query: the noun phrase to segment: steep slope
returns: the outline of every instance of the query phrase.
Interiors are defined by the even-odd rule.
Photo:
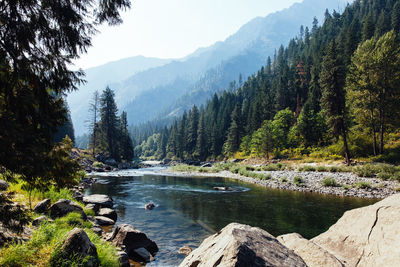
[[[299,30],[299,25],[310,25],[315,15],[321,20],[325,9],[336,9],[340,6],[344,6],[345,0],[306,0],[301,3],[297,3],[286,9],[269,15],[263,18],[257,17],[243,26],[234,34],[222,42],[218,42],[208,48],[200,48],[192,54],[182,59],[173,61],[162,66],[145,70],[135,74],[123,81],[115,79],[108,82],[111,88],[115,90],[117,103],[120,109],[128,111],[128,121],[135,124],[147,121],[157,117],[163,117],[167,114],[178,114],[187,107],[195,103],[199,104],[204,102],[213,92],[227,87],[230,82],[237,79],[240,73],[244,79],[264,65],[267,56],[273,56],[274,52],[281,44],[286,45],[292,36],[296,35]],[[68,98],[77,135],[83,134],[83,121],[87,116],[87,103],[78,102],[82,99],[89,99],[79,92],[75,96],[74,100],[79,100],[72,102]],[[103,86],[94,86],[101,90]],[[92,86],[90,80],[88,86]]]
[[[141,56],[136,56],[108,63],[103,65],[85,70],[85,79],[87,83],[81,86],[78,91],[73,92],[67,96],[67,100],[71,110],[71,114],[75,129],[75,132],[79,135],[83,134],[86,130],[84,122],[87,118],[88,102],[95,90],[101,91],[108,85],[114,84],[126,79],[136,73],[142,71],[167,64],[172,60],[168,59],[149,58]]]
[[[117,96],[125,98],[120,103],[122,108],[128,112],[129,122],[137,124],[151,119],[179,115],[184,110],[195,104],[202,104],[215,92],[222,89],[226,89],[231,81],[237,80],[240,74],[245,79],[264,65],[268,56],[272,56],[281,44],[286,45],[290,39],[299,32],[299,25],[311,25],[314,15],[321,21],[326,8],[331,9],[337,9],[345,6],[346,0],[325,0],[321,1],[315,0],[305,0],[279,12],[271,14],[263,18],[258,17],[241,27],[238,32],[228,38],[223,42],[218,42],[209,48],[202,48],[180,61],[174,62],[160,68],[164,71],[168,68],[182,69],[180,73],[172,74],[173,71],[167,71],[171,76],[158,86],[153,84],[151,90],[146,90],[143,84],[143,73],[139,73],[123,84],[121,89],[117,90]],[[160,74],[150,70],[146,73],[156,78]],[[140,93],[131,98],[138,90],[137,86],[142,89]],[[155,81],[150,79],[146,83]]]

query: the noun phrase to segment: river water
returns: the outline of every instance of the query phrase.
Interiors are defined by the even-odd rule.
[[[98,183],[88,190],[88,194],[100,193],[112,196],[118,215],[117,224],[128,223],[145,233],[151,239],[155,241],[160,249],[156,256],[156,260],[146,266],[177,266],[183,260],[184,256],[177,254],[178,249],[183,246],[198,247],[202,240],[232,222],[237,222],[259,227],[276,236],[287,233],[296,232],[307,238],[311,238],[325,231],[341,217],[346,210],[373,204],[376,200],[331,196],[312,193],[307,193],[270,189],[236,180],[223,178],[204,178],[164,176],[153,174],[150,169],[145,171],[124,172],[107,176],[98,177]],[[233,191],[217,191],[212,188],[218,186],[229,186]],[[155,203],[156,207],[150,211],[144,209],[144,205],[149,202]]]

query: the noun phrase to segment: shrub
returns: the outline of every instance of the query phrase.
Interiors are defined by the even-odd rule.
[[[295,176],[293,179],[293,183],[297,185],[299,185],[303,183],[303,180],[301,176]]]
[[[328,187],[337,187],[341,185],[339,184],[338,184],[334,178],[330,177],[327,177],[322,180],[322,185]]]
[[[328,170],[328,168],[324,166],[317,166],[316,169],[317,172],[327,172]]]
[[[308,165],[305,165],[301,167],[300,166],[299,171],[309,172],[313,172],[316,171],[316,168],[312,166]]]
[[[288,180],[286,176],[282,177],[280,180],[280,182],[285,183],[289,182],[288,181]]]
[[[352,185],[355,187],[361,189],[366,189],[371,188],[371,184],[368,182],[367,182],[362,181],[358,182]]]

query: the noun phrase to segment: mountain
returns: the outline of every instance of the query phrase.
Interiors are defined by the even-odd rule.
[[[80,87],[79,90],[73,92],[68,95],[67,100],[70,107],[73,122],[76,134],[81,135],[86,131],[85,123],[84,123],[87,118],[87,111],[89,107],[88,102],[97,89],[100,93],[107,85],[111,85],[119,82],[125,80],[136,73],[149,69],[161,66],[171,62],[171,59],[166,59],[152,58],[141,56],[136,56],[107,63],[97,67],[90,68],[85,70],[85,80],[88,82]]]
[[[227,88],[230,82],[238,79],[240,73],[245,79],[265,64],[267,56],[273,56],[275,51],[282,45],[286,45],[292,37],[299,33],[299,25],[311,25],[314,15],[321,20],[326,9],[336,9],[340,6],[344,6],[345,0],[305,0],[301,3],[297,3],[288,8],[264,17],[257,17],[241,27],[237,32],[222,42],[218,42],[209,47],[199,49],[187,57],[178,60],[174,60],[164,65],[139,72],[124,80],[110,84],[111,88],[115,90],[117,104],[120,109],[128,111],[128,122],[135,124],[147,121],[156,118],[164,117],[170,114],[178,115],[186,108],[195,103],[202,104],[213,92]],[[81,128],[83,115],[87,109],[70,102],[71,111],[77,135],[82,134]]]

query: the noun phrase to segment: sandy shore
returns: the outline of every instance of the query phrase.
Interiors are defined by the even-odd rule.
[[[261,180],[232,173],[228,171],[223,171],[215,173],[193,172],[172,172],[170,167],[165,169],[157,170],[156,173],[161,175],[178,176],[186,177],[190,176],[199,177],[219,177],[236,179],[266,187],[278,189],[306,192],[313,192],[325,194],[366,198],[384,198],[397,193],[395,189],[400,187],[400,183],[396,181],[384,181],[377,178],[367,178],[359,177],[353,173],[343,172],[338,172],[334,173],[330,172],[310,172],[288,171],[261,171],[258,173],[269,174],[272,178],[268,180]],[[331,177],[339,184],[343,186],[329,187],[322,185],[322,180],[327,177]],[[371,188],[358,188],[351,186],[354,184],[360,182],[365,182],[370,184]],[[301,176],[303,181],[300,185],[293,184],[293,178],[297,176]]]

